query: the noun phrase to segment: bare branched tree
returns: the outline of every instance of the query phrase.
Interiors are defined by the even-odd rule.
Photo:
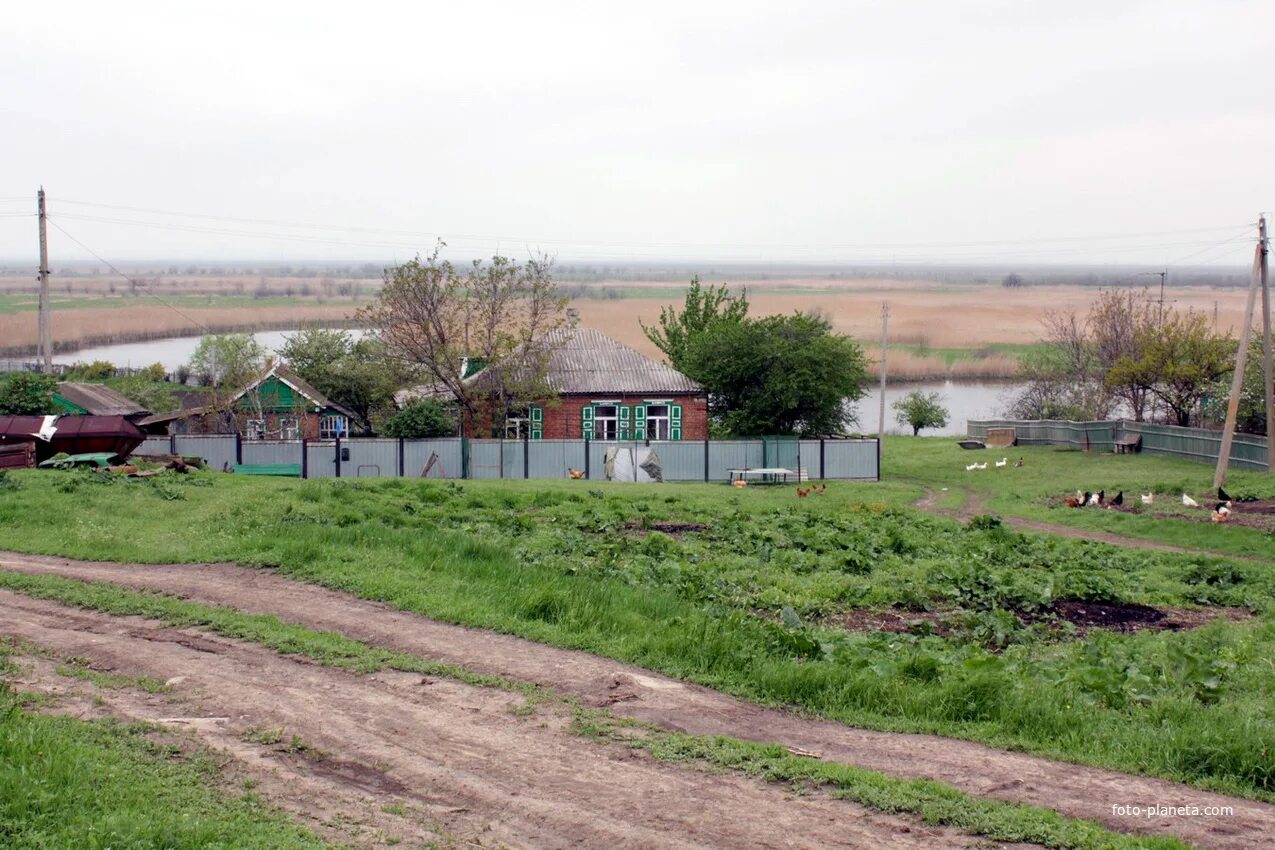
[[[520,264],[498,255],[489,262],[475,261],[463,272],[441,257],[442,242],[428,255],[386,270],[378,301],[360,313],[376,330],[389,356],[457,403],[470,422],[500,427],[509,411],[551,399],[547,378],[549,358],[575,320],[552,280],[552,259],[539,255]]]
[[[1101,292],[1089,311],[1087,325],[1097,361],[1104,374],[1104,384],[1108,392],[1128,406],[1136,421],[1145,421],[1153,399],[1154,375],[1134,369],[1112,371],[1118,362],[1139,359],[1139,344],[1161,324],[1162,314],[1155,306],[1147,289],[1140,291],[1114,289]]]

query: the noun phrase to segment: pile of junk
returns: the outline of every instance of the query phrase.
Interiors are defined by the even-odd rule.
[[[52,467],[63,468],[77,466],[110,467],[121,463],[145,441],[146,434],[125,416],[70,415],[66,416],[0,416],[0,468]]]

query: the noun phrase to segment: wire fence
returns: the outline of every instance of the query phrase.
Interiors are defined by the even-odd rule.
[[[1122,420],[1109,420],[1084,422],[1048,420],[970,420],[967,424],[967,432],[971,438],[985,439],[991,428],[1012,428],[1019,443],[1030,445],[1063,445],[1084,450],[1113,451],[1132,437],[1140,438],[1139,450],[1149,453],[1215,464],[1221,450],[1222,435],[1220,431]],[[1267,437],[1236,433],[1231,449],[1230,464],[1237,468],[1267,471]]]
[[[353,438],[337,440],[249,441],[237,435],[175,435],[149,437],[134,453],[141,456],[174,455],[201,457],[211,469],[251,471],[253,467],[289,467],[278,471],[306,478],[415,477],[446,479],[525,479],[648,480],[640,464],[653,453],[659,460],[663,481],[727,482],[737,470],[781,469],[791,472],[794,480],[880,480],[880,453],[877,439],[826,439],[766,438],[720,441],[689,441],[493,440],[458,438],[419,440],[384,438]],[[608,456],[629,460],[618,465],[608,463]]]

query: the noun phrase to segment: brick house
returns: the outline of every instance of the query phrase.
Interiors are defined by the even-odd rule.
[[[640,353],[597,330],[584,327],[558,331],[559,338],[550,340],[553,347],[548,366],[547,383],[556,396],[522,410],[510,411],[502,433],[506,439],[587,439],[603,441],[628,440],[704,440],[708,433],[707,393],[687,376]],[[414,398],[438,395],[429,388],[419,387],[403,391],[395,397],[402,404]],[[482,380],[480,371],[470,380]]]
[[[238,433],[248,440],[266,440],[329,439],[349,436],[353,412],[332,401],[285,366],[277,364],[218,406],[204,405],[148,417],[137,423],[150,433],[193,434]]]

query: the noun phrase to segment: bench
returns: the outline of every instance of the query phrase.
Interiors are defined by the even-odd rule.
[[[1113,451],[1117,454],[1136,453],[1140,451],[1142,439],[1141,434],[1130,434],[1113,441]]]
[[[266,476],[301,477],[301,464],[238,464],[232,465],[232,471],[236,474],[255,476]]]

